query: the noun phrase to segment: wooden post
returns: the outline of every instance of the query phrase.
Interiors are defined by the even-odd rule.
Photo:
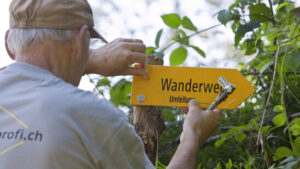
[[[165,122],[159,107],[147,106],[134,106],[133,109],[132,121],[136,131],[139,135],[143,141],[145,148],[146,153],[153,164],[155,164],[156,157],[158,148],[158,143],[159,137],[164,130],[165,128]],[[146,64],[151,65],[163,65],[163,60],[158,58],[156,58],[153,56],[148,56],[146,62]]]

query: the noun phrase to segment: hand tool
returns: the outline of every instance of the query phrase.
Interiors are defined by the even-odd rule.
[[[209,107],[207,110],[211,111],[212,110],[221,103],[227,99],[228,95],[232,94],[235,89],[235,86],[227,81],[222,75],[218,80],[218,83],[222,86],[223,90],[221,92],[211,105]]]

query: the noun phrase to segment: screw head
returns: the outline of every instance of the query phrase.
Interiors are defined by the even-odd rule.
[[[138,102],[142,103],[143,102],[145,101],[145,96],[143,95],[138,95],[137,98]]]

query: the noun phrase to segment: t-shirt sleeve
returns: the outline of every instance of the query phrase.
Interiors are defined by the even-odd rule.
[[[104,159],[98,162],[97,165],[98,168],[111,169],[153,169],[155,168],[150,161],[145,153],[143,145],[141,140],[136,133],[132,125],[131,125],[125,120],[122,125],[115,132],[107,142],[102,145],[104,155]]]

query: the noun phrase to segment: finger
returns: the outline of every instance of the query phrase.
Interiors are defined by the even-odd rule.
[[[123,46],[123,48],[131,50],[131,51],[145,53],[146,51],[146,46],[144,44],[140,43],[133,43],[123,42],[119,45],[121,45],[122,48]]]
[[[188,104],[189,111],[200,110],[202,109],[198,106],[198,105],[197,101],[195,99],[191,99]]]
[[[213,112],[215,115],[218,121],[222,120],[221,119],[221,115],[222,117],[221,112],[219,109],[214,109]]]
[[[142,64],[141,65],[142,67],[145,63],[146,59],[146,55],[145,53],[135,52],[130,52],[129,55],[128,60],[129,64],[138,63]]]
[[[120,38],[113,41],[116,42],[122,42],[135,43],[143,43],[143,41],[139,39],[134,39],[124,38]]]
[[[133,67],[135,68],[139,68],[139,69],[143,68],[142,65],[142,64],[137,63],[136,65],[135,63]]]
[[[215,109],[212,111],[221,115],[221,113],[220,109]]]
[[[124,73],[124,75],[128,75],[141,76],[145,79],[149,79],[149,76],[147,70],[142,68],[129,67]]]
[[[143,63],[135,63],[133,67],[136,68],[143,68],[144,69],[145,68],[145,64]]]

